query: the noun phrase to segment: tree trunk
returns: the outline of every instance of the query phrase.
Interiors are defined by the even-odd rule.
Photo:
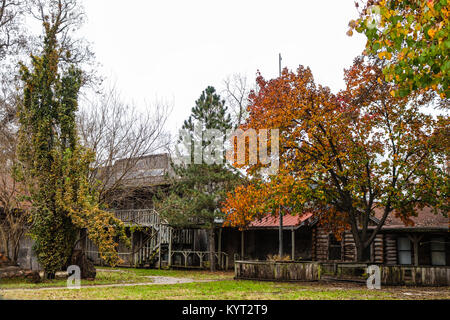
[[[45,271],[44,274],[44,279],[47,280],[54,280],[56,277],[56,273],[52,272],[49,272]]]
[[[215,229],[213,226],[210,230],[209,228],[209,250],[210,270],[211,272],[215,272],[216,271],[215,258]]]
[[[364,262],[362,261],[363,259],[363,255],[364,249],[362,243],[358,244],[355,244],[356,254],[356,262]]]
[[[356,262],[362,263],[368,261],[364,261],[364,253],[366,248],[370,248],[371,245],[375,239],[375,237],[378,232],[374,233],[374,230],[368,234],[367,226],[361,230],[358,227],[358,221],[353,221],[351,231],[353,238],[355,246],[356,254]],[[366,242],[370,241],[370,243]]]
[[[370,243],[366,246],[363,245],[368,241],[366,240],[362,240],[361,238],[360,243],[356,243],[356,241],[355,240],[356,258],[356,262],[362,263],[369,262],[370,262],[370,257],[369,255],[369,260],[366,259],[364,254],[366,249],[370,248],[370,247],[372,243]]]
[[[4,255],[10,260],[11,260],[10,253],[10,244],[9,239],[6,239],[4,242],[4,246],[3,251],[4,249]]]
[[[8,246],[6,237],[6,233],[3,228],[4,227],[0,227],[0,252],[4,253],[7,257],[8,253]]]
[[[13,241],[12,256],[11,258],[14,264],[17,264],[19,255],[20,245],[20,239],[22,238],[23,232],[18,233]]]
[[[79,267],[81,272],[80,277],[81,275],[81,279],[88,280],[94,280],[96,277],[97,272],[96,271],[94,264],[90,261],[88,260],[85,254],[82,250],[74,250],[70,260],[70,265],[74,265]]]

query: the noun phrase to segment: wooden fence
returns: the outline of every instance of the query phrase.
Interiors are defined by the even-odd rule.
[[[235,261],[235,279],[261,280],[284,281],[317,281],[322,280],[349,281],[365,283],[368,277],[367,269],[370,264],[340,263],[296,262],[245,261],[244,261]],[[442,266],[421,266],[417,267],[411,266],[391,266],[379,265],[381,274],[381,284],[387,286],[405,285],[408,286],[450,286],[450,267]]]
[[[417,266],[419,267],[410,266],[412,267],[398,266],[381,266],[382,284],[389,285],[403,285],[426,286],[450,286],[450,267],[441,266],[439,267],[425,267]]]
[[[209,266],[210,252],[206,251],[199,251],[186,250],[182,251],[171,251],[169,259],[169,267],[195,268],[205,269]],[[229,257],[227,253],[221,252],[222,253],[215,252],[214,254],[216,266],[222,270],[228,270],[229,266]],[[177,264],[176,257],[181,258]],[[197,265],[195,265],[194,261],[197,261]]]
[[[245,261],[244,261],[235,261],[235,279],[252,280],[281,281],[318,281],[320,278],[320,267],[319,263],[313,262],[304,263],[288,262]]]

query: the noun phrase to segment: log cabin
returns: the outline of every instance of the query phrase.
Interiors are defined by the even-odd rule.
[[[450,266],[450,244],[449,219],[442,214],[434,214],[429,207],[418,211],[418,216],[412,218],[415,226],[406,226],[402,221],[391,214],[375,239],[364,255],[364,262],[377,264],[390,265],[417,266]],[[298,261],[311,261],[341,263],[350,262],[356,262],[356,248],[351,232],[346,231],[339,240],[331,233],[321,226],[311,214],[300,216],[285,215],[283,219],[283,242],[284,254],[290,256],[291,260]],[[226,227],[222,232],[222,238],[227,242],[222,245],[229,255],[244,260],[265,260],[268,256],[278,254],[278,241],[280,225],[279,218],[267,217],[251,223],[246,230],[240,232]],[[372,229],[378,223],[381,212],[377,211],[372,219]],[[235,240],[240,237],[240,241]]]

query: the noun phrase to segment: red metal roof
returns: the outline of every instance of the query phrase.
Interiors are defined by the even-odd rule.
[[[450,221],[448,217],[446,217],[441,214],[434,214],[430,208],[425,208],[418,211],[418,217],[411,217],[414,222],[414,226],[406,226],[400,219],[395,217],[394,213],[391,213],[388,217],[382,229],[425,228],[446,228],[448,229],[450,225]],[[286,213],[283,217],[283,226],[288,228],[297,227],[313,216],[312,212],[307,214],[294,216]],[[261,219],[253,221],[248,227],[251,228],[278,228],[280,223],[279,218],[269,215]],[[375,217],[380,219],[382,215],[382,210],[378,208],[375,211]]]
[[[280,224],[279,217],[268,216],[261,219],[253,221],[249,226],[249,228],[278,228]],[[290,214],[283,215],[283,227],[297,227],[311,217],[313,217],[311,213],[297,216],[288,215]]]

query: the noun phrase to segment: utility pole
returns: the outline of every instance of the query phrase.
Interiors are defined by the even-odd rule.
[[[279,218],[280,222],[279,229],[279,255],[280,261],[283,257],[283,220],[282,207],[283,206],[279,205]],[[279,75],[281,78],[282,74],[282,57],[280,52],[279,57]]]
[[[279,205],[279,218],[280,222],[279,229],[279,253],[280,261],[283,257],[283,220],[282,207],[283,206]]]
[[[282,57],[280,52],[279,57],[279,75],[281,78],[282,72]]]

